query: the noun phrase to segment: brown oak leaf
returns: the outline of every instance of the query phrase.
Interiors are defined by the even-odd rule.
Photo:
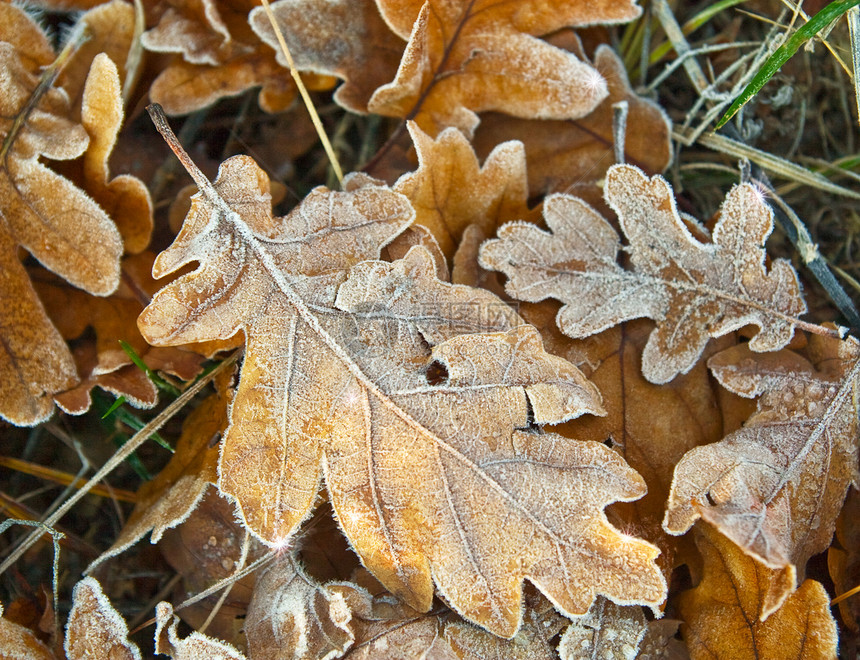
[[[529,216],[527,201],[526,165],[522,144],[517,142],[506,142],[495,147],[481,167],[472,148],[463,135],[455,129],[445,129],[434,141],[413,122],[408,122],[407,126],[414,142],[419,164],[417,171],[402,175],[392,188],[408,198],[416,212],[415,223],[428,228],[437,240],[446,258],[451,259],[466,227],[474,223],[486,234],[491,235],[505,221],[525,219]]]
[[[561,638],[558,649],[561,660],[576,660],[582,658],[603,658],[615,660],[633,660],[637,659],[640,645],[646,634],[647,626],[645,615],[641,607],[621,606],[599,597],[587,614],[568,626]]]
[[[153,209],[148,189],[139,178],[126,174],[110,177],[109,161],[124,119],[122,85],[127,73],[124,67],[133,46],[135,21],[133,6],[123,0],[113,0],[87,12],[80,17],[77,29],[85,31],[87,38],[68,59],[57,79],[57,84],[67,92],[71,100],[69,118],[82,123],[90,138],[86,152],[79,158],[56,165],[55,169],[78,185],[104,209],[116,224],[123,238],[125,253],[140,253],[148,246],[153,227]]]
[[[234,504],[221,496],[217,489],[207,484],[202,499],[190,510],[186,510],[186,518],[175,527],[161,526],[162,537],[157,547],[166,561],[182,578],[181,588],[174,590],[174,596],[180,600],[188,595],[195,595],[232,576],[238,571],[265,555],[270,551],[251,536],[236,518]],[[236,640],[243,626],[248,605],[251,599],[257,573],[251,572],[235,581],[231,580],[229,596],[223,603],[218,603],[223,592],[213,593],[179,610],[180,617],[195,630],[199,629],[207,622],[206,632],[226,641]],[[168,493],[166,505],[182,503],[178,493]]]
[[[274,50],[260,40],[248,23],[249,12],[260,4],[257,0],[239,0],[230,3],[217,0],[164,0],[153,7],[149,13],[157,16],[157,24],[142,35],[142,43],[148,51],[176,54],[181,56],[162,71],[150,87],[150,98],[163,106],[167,114],[186,114],[211,104],[221,98],[238,94],[251,88],[261,86],[259,106],[270,113],[286,109],[296,97],[296,88],[288,70],[277,63]],[[309,74],[303,78],[308,89],[330,89],[336,82],[332,77]]]
[[[123,0],[110,0],[87,11],[79,17],[75,29],[84,31],[85,39],[75,49],[64,64],[57,78],[57,86],[62,87],[69,95],[71,106],[71,118],[79,120],[83,105],[82,100],[86,81],[93,62],[100,53],[107,55],[116,66],[120,80],[124,81],[127,75],[126,66],[129,53],[133,46],[135,25],[135,13],[133,5]]]
[[[774,573],[745,554],[731,541],[707,524],[699,523],[696,541],[704,561],[703,579],[695,588],[680,594],[678,606],[679,613],[684,622],[681,629],[693,660],[718,658],[728,660],[745,660],[749,658],[777,658],[785,660],[836,658],[837,628],[829,609],[829,596],[820,583],[809,579],[774,613],[763,622],[760,616],[767,601],[766,588]]]
[[[634,93],[629,84],[623,62],[610,47],[601,44],[594,53],[594,66],[606,80],[609,94],[591,113],[579,119],[534,121],[493,113],[483,115],[474,139],[475,150],[481,157],[487,154],[502,140],[518,140],[524,143],[530,196],[561,192],[573,194],[596,206],[603,201],[597,182],[603,179],[609,166],[614,163],[613,104],[626,101],[628,105],[627,126],[624,151],[625,162],[638,166],[651,174],[662,172],[671,162],[671,124],[662,109],[655,103]]]
[[[327,76],[336,76],[346,82],[335,91],[334,99],[339,105],[355,112],[368,113],[367,103],[376,89],[394,78],[405,44],[393,35],[382,19],[373,0],[281,0],[271,5],[297,69]],[[269,18],[261,6],[251,11],[248,21],[259,38],[277,53],[277,60],[284,68],[288,66],[280,48]]]
[[[64,648],[68,660],[89,660],[93,658],[111,658],[111,660],[140,660],[142,656],[138,647],[128,640],[129,631],[124,619],[113,607],[98,581],[88,576],[76,584],[73,593],[73,604],[68,618]]]
[[[156,617],[155,650],[157,654],[169,656],[175,660],[198,660],[204,658],[208,660],[246,660],[246,656],[229,644],[198,632],[194,631],[185,638],[180,638],[177,629],[179,618],[174,614],[172,605],[167,602],[160,602],[156,607]]]
[[[56,160],[77,158],[87,149],[88,137],[83,127],[67,119],[69,108],[67,96],[61,89],[49,86],[39,98],[32,98],[39,83],[36,68],[50,49],[46,36],[18,7],[0,4],[0,66],[8,73],[0,79],[0,129],[3,140],[0,149],[0,210],[4,219],[0,232],[0,313],[4,330],[0,360],[0,416],[18,425],[33,425],[46,419],[53,411],[51,395],[75,385],[77,378],[71,353],[49,321],[18,258],[16,246],[24,247],[46,267],[77,287],[97,296],[113,293],[119,282],[119,263],[122,247],[120,236],[107,214],[79,188],[41,163],[42,156]],[[27,58],[21,58],[15,44],[29,48]]]
[[[524,118],[567,119],[585,116],[607,96],[606,83],[598,71],[574,55],[537,38],[568,26],[626,22],[637,17],[641,10],[629,0],[588,2],[582,0],[498,2],[491,0],[430,0],[424,3],[377,0],[383,17],[396,34],[409,39],[395,79],[377,90],[367,106],[372,113],[414,119],[424,131],[434,136],[447,126],[456,127],[470,136],[478,124],[477,112],[498,111]]]
[[[509,276],[505,291],[515,298],[533,302],[552,297],[565,303],[556,319],[560,329],[573,338],[585,337],[632,318],[648,317],[658,322],[642,353],[642,371],[648,380],[659,385],[689,371],[698,361],[710,337],[718,337],[752,323],[760,328],[748,345],[755,351],[774,351],[787,344],[805,307],[796,274],[788,261],[777,259],[766,270],[763,244],[773,228],[772,212],[752,185],[746,183],[733,188],[722,205],[711,244],[701,243],[689,232],[679,216],[669,183],[659,176],[649,178],[634,166],[614,165],[607,173],[605,188],[606,201],[618,215],[620,224],[629,245],[624,249],[614,228],[586,203],[572,196],[553,194],[544,201],[544,217],[552,233],[524,224],[508,224],[499,231],[499,239],[487,242],[480,252],[481,265]],[[620,266],[617,258],[622,248],[630,254],[631,270]]]
[[[554,328],[553,318],[558,306],[545,302],[538,305],[523,305],[522,315],[541,330],[547,350],[577,364],[602,393],[608,414],[604,417],[583,417],[558,426],[554,430],[567,437],[608,443],[645,479],[649,492],[640,500],[612,507],[629,531],[658,545],[662,551],[659,561],[666,575],[670,575],[675,562],[675,552],[678,540],[662,530],[662,520],[675,466],[689,449],[720,440],[723,436],[713,383],[702,361],[689,372],[662,386],[651,384],[641,374],[641,354],[654,325],[644,320],[634,320],[582,340],[572,340]]]
[[[355,642],[343,657],[349,660],[371,660],[382,657],[393,660],[410,660],[416,657],[431,658],[435,660],[483,660],[489,658],[504,658],[508,660],[553,660],[557,658],[552,641],[568,621],[556,613],[549,601],[535,593],[526,593],[526,607],[523,625],[512,639],[499,638],[483,629],[464,622],[443,606],[423,615],[383,590],[347,582],[326,584],[327,591],[342,598],[350,609],[352,618],[349,625],[354,634]]]
[[[55,395],[54,400],[61,409],[70,414],[84,414],[91,405],[90,390],[97,386],[118,396],[125,396],[132,405],[145,408],[154,406],[157,401],[157,389],[144,372],[134,364],[119,342],[125,341],[151,370],[168,373],[186,381],[197,375],[202,367],[203,355],[211,356],[210,346],[152,348],[140,334],[135,321],[145,305],[141,303],[159,288],[150,275],[154,254],[145,252],[127,257],[122,262],[123,278],[120,286],[112,296],[95,297],[70,286],[61,279],[41,269],[29,269],[31,280],[52,322],[65,340],[75,340],[73,352],[80,380],[78,385]],[[91,327],[95,337],[79,338]]]
[[[777,609],[802,578],[807,559],[830,546],[835,524],[849,485],[858,483],[857,418],[855,396],[860,370],[860,347],[855,340],[843,341],[812,335],[807,352],[809,359],[788,350],[767,354],[754,354],[744,344],[720,353],[709,360],[709,367],[722,385],[743,396],[760,396],[757,411],[742,428],[718,443],[690,450],[676,467],[663,527],[672,534],[682,534],[700,517],[716,527],[744,551],[772,570],[782,571],[781,579],[773,582],[763,605],[763,617]]]
[[[54,660],[55,656],[50,651],[29,628],[14,622],[3,616],[4,612],[2,605],[0,605],[0,653],[5,658],[35,660]]]
[[[828,571],[833,581],[836,594],[840,595],[852,589],[860,583],[860,526],[856,525],[860,517],[860,491],[853,489],[848,492],[846,500],[836,524],[835,543],[828,549]],[[855,596],[839,602],[839,611],[846,626],[854,633],[860,632],[860,602]]]
[[[256,660],[297,660],[341,657],[354,644],[355,636],[350,625],[352,613],[343,596],[315,582],[299,565],[293,555],[288,554],[277,558],[258,575],[244,628],[247,637],[249,654]]]
[[[155,345],[246,333],[246,356],[219,463],[220,488],[238,501],[245,524],[268,545],[283,546],[308,514],[324,476],[331,503],[346,534],[367,567],[391,591],[421,612],[430,609],[434,583],[458,612],[501,636],[512,636],[520,625],[522,580],[534,582],[564,613],[584,613],[597,592],[619,600],[653,604],[661,601],[666,585],[653,562],[657,548],[619,533],[607,523],[602,509],[612,501],[636,499],[644,493],[641,479],[604,445],[524,432],[531,423],[558,422],[589,412],[602,414],[597,391],[570,363],[545,353],[538,334],[491,293],[438,281],[430,253],[418,246],[394,263],[375,261],[380,249],[411,222],[414,214],[404,197],[362,177],[348,181],[345,193],[316,188],[286,219],[272,218],[266,175],[247,156],[225,160],[214,185],[187,164],[201,190],[175,243],[156,259],[155,274],[166,274],[194,260],[201,266],[161,290],[138,320],[144,335]],[[633,570],[643,576],[633,584],[625,577]]]

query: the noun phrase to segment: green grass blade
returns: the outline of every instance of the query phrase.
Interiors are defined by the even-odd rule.
[[[717,130],[727,123],[749,99],[757,93],[783,65],[787,61],[793,56],[800,46],[854,6],[860,4],[860,0],[836,0],[818,12],[769,57],[753,79],[731,105],[717,123],[714,130]]]
[[[101,417],[102,421],[105,419],[113,413],[119,408],[126,402],[126,398],[120,395],[108,409]]]
[[[151,369],[145,363],[142,359],[126,341],[118,340],[123,350],[137,367],[144,371],[148,378],[160,389],[175,397],[181,396],[181,392],[174,386],[163,379]]]

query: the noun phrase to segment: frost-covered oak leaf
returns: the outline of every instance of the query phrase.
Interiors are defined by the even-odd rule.
[[[776,658],[788,660],[808,660],[837,657],[837,626],[830,611],[829,596],[823,585],[813,580],[806,580],[777,611],[765,620],[761,615],[768,583],[775,577],[774,572],[748,556],[731,541],[707,524],[698,523],[696,541],[703,560],[702,579],[695,588],[682,593],[678,599],[678,613],[683,622],[681,630],[692,658]]]
[[[602,192],[596,184],[603,179],[609,166],[614,162],[613,104],[627,102],[627,114],[624,147],[624,161],[637,166],[648,172],[656,173],[664,171],[672,159],[671,122],[658,104],[636,94],[629,83],[623,60],[608,45],[602,44],[594,52],[593,65],[607,81],[608,95],[591,113],[579,119],[534,121],[497,113],[483,115],[473,141],[476,153],[482,158],[503,141],[520,140],[525,148],[530,196],[541,196],[554,192],[565,192],[581,197],[593,204],[600,203]]]
[[[280,0],[271,4],[271,10],[276,18],[297,68],[325,76],[336,76],[346,81],[335,91],[334,100],[341,106],[355,112],[368,113],[367,103],[374,91],[394,77],[405,44],[393,35],[382,19],[373,0]],[[276,52],[277,62],[284,67],[288,66],[280,47],[270,20],[263,7],[256,7],[249,15],[249,23],[260,39]]]
[[[64,647],[68,660],[88,660],[92,658],[111,658],[111,660],[140,660],[142,656],[138,647],[127,639],[129,632],[126,622],[104,593],[98,581],[91,577],[87,577],[76,584],[73,591],[73,601],[67,623]]]
[[[33,425],[45,420],[53,411],[52,395],[77,384],[77,375],[71,353],[59,333],[51,324],[18,257],[17,246],[25,248],[47,268],[82,290],[101,296],[110,294],[118,285],[122,243],[118,231],[104,211],[78,187],[40,162],[42,156],[55,160],[68,160],[82,155],[89,144],[85,128],[67,119],[70,109],[64,90],[49,86],[39,98],[32,98],[39,84],[39,66],[51,63],[52,50],[45,34],[17,7],[3,3],[0,7],[0,69],[6,73],[0,77],[0,259],[0,324],[2,331],[0,358],[0,416],[17,425]]]
[[[746,184],[735,186],[728,194],[713,232],[713,243],[700,243],[687,229],[678,213],[669,183],[659,176],[649,178],[634,166],[616,165],[608,170],[605,186],[606,201],[618,215],[621,228],[629,244],[623,248],[615,229],[585,202],[569,195],[552,195],[544,202],[544,216],[551,233],[530,225],[511,223],[499,230],[499,238],[485,244],[480,254],[481,266],[507,274],[506,291],[516,299],[533,302],[552,297],[565,303],[557,316],[558,327],[570,337],[585,337],[631,319],[645,317],[658,322],[642,353],[642,370],[647,380],[661,385],[694,367],[710,337],[719,337],[749,324],[760,326],[748,345],[755,351],[772,351],[786,346],[805,307],[796,273],[788,262],[777,258],[767,270],[763,244],[773,228],[772,212],[753,186]],[[631,266],[628,270],[618,263],[620,251],[628,252]]]
[[[394,80],[378,89],[371,98],[367,108],[373,113],[414,119],[422,129],[434,136],[447,126],[457,127],[469,136],[478,124],[477,112],[498,111],[523,118],[542,119],[567,119],[581,117],[593,110],[607,95],[606,82],[597,70],[574,55],[537,38],[565,27],[624,22],[637,17],[641,10],[630,0],[566,0],[562,2],[543,0],[520,0],[516,2],[499,2],[495,0],[429,0],[424,3],[377,0],[383,17],[395,33],[409,40]]]
[[[471,146],[462,133],[452,128],[446,129],[433,140],[413,122],[408,122],[407,127],[414,143],[419,165],[416,171],[402,175],[393,186],[394,190],[406,195],[416,212],[415,222],[429,229],[446,257],[451,260],[467,226],[475,224],[485,234],[492,234],[505,221],[525,218],[528,214],[528,192],[525,155],[521,142],[511,141],[496,145],[481,167]]]
[[[717,528],[744,551],[769,568],[784,572],[781,580],[772,582],[763,605],[764,616],[771,614],[793,592],[809,558],[828,548],[849,485],[858,483],[858,462],[856,395],[860,373],[860,347],[856,341],[811,336],[806,358],[789,350],[765,354],[754,354],[744,344],[724,351],[709,359],[709,368],[724,387],[745,397],[760,396],[757,410],[743,427],[719,442],[690,450],[676,466],[663,526],[671,534],[684,534],[700,516]]]
[[[201,189],[175,243],[156,260],[155,274],[165,274],[196,260],[201,266],[161,290],[139,319],[142,330],[152,343],[167,344],[246,333],[246,353],[219,464],[219,488],[238,501],[246,526],[265,543],[282,548],[311,510],[323,478],[339,523],[366,566],[384,586],[421,612],[430,609],[435,585],[457,611],[501,636],[512,636],[520,624],[522,583],[528,578],[566,614],[585,612],[598,592],[620,602],[658,603],[666,586],[654,562],[656,547],[618,532],[608,522],[602,509],[613,501],[636,499],[644,493],[643,480],[606,446],[525,431],[531,423],[559,422],[585,413],[602,414],[598,392],[573,365],[544,351],[538,334],[491,293],[438,281],[430,253],[417,246],[393,264],[375,260],[381,248],[412,222],[413,211],[404,197],[364,177],[352,177],[343,193],[317,188],[285,218],[272,218],[266,175],[247,157],[225,160],[213,185],[197,171],[194,176]]]
[[[141,42],[147,50],[162,53],[177,53],[177,58],[162,70],[150,88],[150,99],[163,105],[168,114],[185,114],[206,106],[222,98],[239,94],[253,87],[261,86],[259,97],[260,107],[269,112],[277,112],[288,108],[297,95],[289,70],[276,63],[276,52],[256,35],[249,24],[247,15],[260,3],[256,0],[239,0],[229,3],[212,0],[162,0],[151,12],[159,14],[157,24],[142,35]],[[303,78],[308,89],[330,89],[336,81],[332,77],[311,75]]]

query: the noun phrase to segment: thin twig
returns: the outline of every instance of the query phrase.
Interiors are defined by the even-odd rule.
[[[54,527],[67,512],[97,484],[126,459],[156,431],[171,418],[211,381],[219,374],[236,362],[241,352],[237,350],[210,372],[199,380],[139,431],[102,466],[81,489],[71,495],[69,499],[44,521],[43,526],[25,537],[0,566],[0,575],[9,569],[44,533],[44,528]]]

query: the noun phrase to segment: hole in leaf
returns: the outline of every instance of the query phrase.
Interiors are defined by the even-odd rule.
[[[441,363],[437,361],[433,361],[427,368],[425,375],[428,384],[433,385],[438,385],[447,381],[449,377],[449,374],[446,367]]]

